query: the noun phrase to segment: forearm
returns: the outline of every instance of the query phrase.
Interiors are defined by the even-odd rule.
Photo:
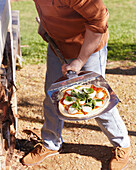
[[[62,71],[64,75],[65,75],[68,70],[72,70],[78,73],[87,61],[90,56],[96,49],[101,39],[102,35],[101,33],[97,33],[93,32],[87,28],[86,27],[86,31],[84,41],[79,54],[78,58],[73,61],[68,65],[64,64],[62,67]]]
[[[97,33],[93,32],[87,28],[86,31],[84,41],[78,57],[77,59],[79,59],[81,61],[82,65],[83,66],[87,61],[91,54],[94,53],[94,52],[96,49],[101,39],[102,35],[101,33]]]

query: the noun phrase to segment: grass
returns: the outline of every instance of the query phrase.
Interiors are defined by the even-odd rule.
[[[12,10],[19,10],[20,12],[19,17],[20,15],[20,23],[21,41],[21,50],[23,58],[25,64],[29,63],[34,64],[41,63],[45,63],[46,57],[46,53],[47,43],[44,42],[41,37],[37,34],[38,26],[37,22],[35,20],[36,16],[38,16],[33,1],[19,1],[17,2],[12,2],[11,5]]]
[[[134,0],[114,0],[108,1],[110,0],[104,0],[110,14],[109,23],[108,23],[110,35],[108,46],[108,59],[113,60],[125,60],[136,61],[136,21],[135,23],[136,15],[136,11],[135,13],[136,5],[136,1]]]
[[[108,24],[110,35],[109,41],[108,44],[108,60],[125,60],[136,61],[136,21],[135,23],[136,13],[135,11],[136,7],[136,1],[134,0],[114,0],[110,1],[108,0],[104,0],[104,2],[110,14],[110,16]],[[21,38],[21,42],[22,48],[21,46],[22,55],[25,61],[25,63],[41,63],[45,62],[46,57],[46,53],[47,43],[45,43],[37,33],[38,25],[35,21],[35,16],[36,18],[37,14],[33,1],[20,1],[16,2],[12,2],[11,4],[12,6],[12,10],[19,10],[20,12],[20,20]]]

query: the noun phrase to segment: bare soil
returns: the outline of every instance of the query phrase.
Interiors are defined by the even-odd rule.
[[[30,151],[37,142],[37,139],[33,136],[28,135],[22,131],[25,129],[38,129],[39,133],[44,121],[43,116],[42,105],[44,97],[44,82],[46,69],[46,65],[42,64],[37,65],[28,65],[24,66],[21,70],[16,72],[17,89],[18,113],[19,116],[18,121],[18,129],[15,152],[13,156],[11,170],[40,170],[44,169],[51,170],[97,170],[101,169],[104,170],[108,170],[108,166],[111,156],[112,146],[105,135],[102,132],[97,124],[94,119],[83,121],[65,121],[65,123],[62,134],[64,142],[64,149],[62,153],[58,155],[51,157],[46,158],[40,165],[33,166],[24,166],[20,163],[20,159],[24,155]],[[136,170],[136,118],[135,114],[136,106],[136,63],[131,63],[131,64],[127,61],[123,62],[108,62],[107,67],[106,75],[106,79],[112,88],[119,98],[121,102],[117,106],[124,121],[128,130],[129,136],[131,140],[132,152],[129,163],[126,169],[129,170]]]

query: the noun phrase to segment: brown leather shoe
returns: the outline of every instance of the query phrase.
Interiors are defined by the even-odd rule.
[[[129,157],[131,153],[131,147],[126,148],[116,147],[117,148],[113,149],[113,156],[109,165],[109,170],[120,170],[124,169],[127,165],[129,161]]]
[[[22,163],[22,164],[30,166],[28,165],[35,165],[40,163],[46,158],[50,156],[52,156],[58,154],[59,154],[60,151],[56,150],[50,150],[44,147],[45,146],[40,143],[39,143],[35,145],[33,150],[25,156],[23,157],[21,161]]]

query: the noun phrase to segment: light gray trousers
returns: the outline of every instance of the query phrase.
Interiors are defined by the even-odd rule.
[[[61,67],[62,65],[58,58],[53,52],[50,47],[51,46],[48,46],[47,55],[47,68],[45,86],[45,92],[46,96],[44,102],[44,113],[45,121],[41,131],[42,138],[44,139],[46,147],[53,150],[58,150],[61,146],[63,141],[61,136],[64,123],[64,121],[59,119],[55,110],[52,105],[51,101],[48,96],[47,91],[51,84],[56,81],[56,80],[62,76]],[[117,146],[124,147],[125,148],[130,146],[130,141],[128,135],[128,133],[124,123],[120,116],[118,111],[116,107],[114,107],[114,108],[96,118],[95,119],[101,129],[108,138],[112,144],[113,146]],[[90,57],[82,69],[82,70],[87,71],[93,71],[105,77],[105,72],[107,56],[107,46],[104,47],[104,48],[97,52],[91,55]],[[73,60],[67,60],[69,63]]]

